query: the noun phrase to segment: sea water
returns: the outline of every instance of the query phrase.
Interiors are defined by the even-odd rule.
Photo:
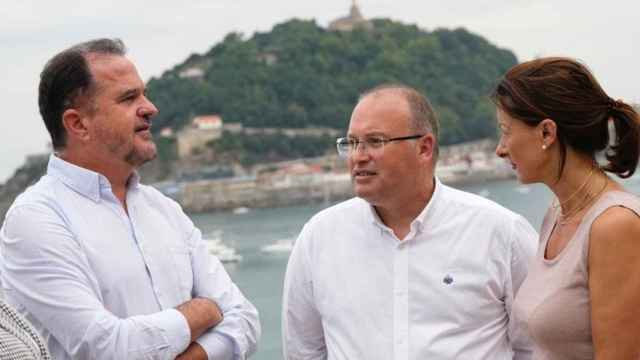
[[[281,240],[294,240],[304,224],[311,216],[330,204],[281,208],[253,209],[243,214],[223,213],[193,214],[192,219],[205,235],[221,230],[223,242],[229,246],[233,246],[243,258],[241,262],[225,264],[227,271],[245,295],[259,309],[262,328],[262,336],[257,353],[251,358],[259,360],[282,360],[281,345],[281,305],[283,282],[289,252],[266,252],[261,248]],[[545,212],[552,200],[552,193],[543,185],[522,185],[514,180],[469,185],[460,188],[492,200],[524,216],[537,230],[540,226]],[[640,195],[640,177],[635,177],[622,183],[632,192]]]

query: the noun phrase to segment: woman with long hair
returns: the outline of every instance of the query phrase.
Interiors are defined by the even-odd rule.
[[[516,323],[526,329],[535,344],[534,359],[640,359],[640,205],[640,199],[627,191],[610,174],[623,178],[630,177],[637,168],[640,149],[640,117],[630,104],[610,98],[585,66],[575,60],[567,58],[541,58],[517,65],[508,71],[500,81],[491,96],[497,108],[497,116],[501,137],[495,154],[509,160],[521,183],[544,183],[556,196],[546,215],[540,233],[539,251],[529,267],[529,274],[520,289],[513,306]]]

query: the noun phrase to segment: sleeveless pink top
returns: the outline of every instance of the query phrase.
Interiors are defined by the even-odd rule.
[[[602,195],[584,216],[575,233],[564,248],[555,258],[548,260],[544,258],[547,242],[556,222],[558,212],[552,209],[547,212],[540,233],[540,245],[536,255],[529,266],[528,275],[522,284],[514,302],[512,315],[516,325],[527,332],[535,344],[533,358],[537,360],[594,359],[594,353],[591,332],[590,305],[588,282],[588,268],[589,234],[592,222],[609,207],[622,206],[630,209],[640,216],[640,199],[632,194],[620,191],[611,191]]]

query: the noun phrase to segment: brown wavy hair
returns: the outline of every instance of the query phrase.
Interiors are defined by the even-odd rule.
[[[511,68],[500,80],[490,97],[498,107],[512,117],[518,119],[531,126],[535,126],[545,119],[552,119],[557,125],[557,135],[562,153],[560,171],[561,176],[566,159],[566,146],[595,158],[596,153],[603,151],[608,163],[601,168],[624,178],[630,177],[636,170],[640,154],[640,116],[632,106],[620,100],[614,100],[609,97],[586,66],[571,58],[555,57],[547,57],[525,62]],[[615,131],[614,139],[611,143],[609,126],[612,121]]]

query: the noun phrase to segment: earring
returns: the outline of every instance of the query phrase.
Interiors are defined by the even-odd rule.
[[[547,145],[545,144],[542,145],[542,150],[546,150],[547,149]]]

